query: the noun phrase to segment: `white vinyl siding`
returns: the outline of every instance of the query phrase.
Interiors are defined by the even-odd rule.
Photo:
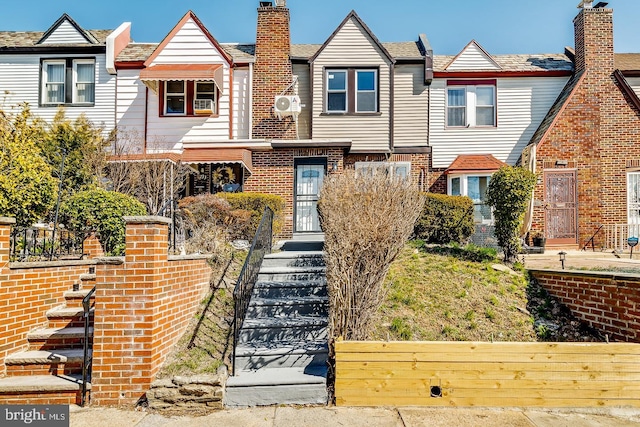
[[[300,96],[301,112],[298,117],[298,134],[300,139],[311,139],[311,112],[312,108],[311,101],[310,69],[308,64],[293,64],[293,74],[298,78],[297,82],[298,95]]]
[[[84,59],[90,56],[92,61],[95,57],[95,100],[93,105],[84,106],[79,104],[65,109],[66,118],[74,120],[83,114],[97,126],[104,126],[104,133],[108,134],[115,126],[115,105],[116,77],[107,73],[104,54],[93,55],[20,55],[1,55],[0,60],[0,86],[3,92],[3,109],[18,109],[21,102],[27,102],[35,115],[49,122],[53,119],[58,110],[58,106],[40,106],[41,97],[41,60],[59,59],[62,57]]]
[[[627,77],[626,79],[629,84],[638,96],[640,97],[640,77]]]
[[[346,138],[352,140],[352,150],[359,151],[375,150],[380,151],[389,149],[389,116],[390,94],[389,76],[390,64],[385,56],[354,19],[349,19],[313,63],[313,138]],[[327,69],[345,69],[352,68],[356,69],[367,68],[378,70],[379,92],[379,114],[365,115],[337,115],[325,114],[325,77]]]
[[[139,70],[118,70],[117,75],[117,91],[116,118],[118,129],[118,136],[121,143],[129,145],[125,148],[129,150],[141,152],[143,147],[145,107],[145,93],[147,89],[139,78]]]
[[[88,40],[80,33],[78,31],[69,21],[65,20],[40,44],[89,44]]]
[[[428,98],[429,94],[428,87],[424,85],[423,72],[424,65],[396,65],[395,70],[394,97],[395,101],[394,124],[394,146],[402,147],[428,144]]]
[[[476,44],[472,43],[466,47],[452,63],[447,67],[447,71],[454,71],[459,70],[463,71],[474,70],[498,70],[499,68],[492,59],[487,56]]]
[[[249,69],[235,69],[233,73],[233,136],[237,139],[249,139],[250,117],[251,113],[250,108],[251,103],[250,94],[250,76]]]
[[[189,63],[193,64],[202,63],[211,63],[213,64],[225,62],[224,58],[207,37],[203,33],[193,19],[189,19],[171,40],[165,45],[163,49],[153,61],[154,64]]]
[[[431,89],[429,131],[429,144],[432,148],[433,168],[447,168],[459,154],[481,154],[490,153],[500,160],[513,165],[516,161],[556,99],[566,82],[567,77],[528,77],[526,78],[508,78],[498,79],[496,87],[497,111],[497,127],[450,128],[446,126],[446,99],[447,87],[445,79],[434,79]]]

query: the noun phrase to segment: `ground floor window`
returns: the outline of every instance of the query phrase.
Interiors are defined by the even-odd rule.
[[[410,162],[356,162],[354,166],[357,173],[367,173],[371,174],[375,170],[381,170],[385,172],[390,176],[395,176],[404,179],[410,179],[410,169],[411,165]]]
[[[243,166],[238,163],[223,163],[217,164],[202,163],[189,165],[191,172],[188,178],[187,194],[191,196],[200,194],[224,192],[237,192],[242,191],[242,183],[244,179],[244,173]]]
[[[493,223],[493,218],[491,208],[486,203],[486,194],[491,175],[473,175],[469,174],[453,175],[448,176],[448,195],[457,195],[468,196],[473,200],[474,206],[474,220],[476,223],[489,224]]]

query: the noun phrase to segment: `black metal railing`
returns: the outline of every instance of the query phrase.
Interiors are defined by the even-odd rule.
[[[53,260],[54,259],[81,259],[83,256],[83,243],[85,236],[84,234],[75,233],[60,227],[56,230],[51,227],[32,227],[28,228],[20,227],[14,227],[11,232],[10,243],[10,260],[20,262]]]
[[[587,248],[591,243],[592,251],[595,252],[595,238],[605,225],[600,225],[596,232],[592,235],[590,239],[588,239],[582,248],[583,251],[586,251]]]
[[[86,402],[87,384],[90,361],[89,354],[89,331],[91,302],[91,298],[96,291],[96,287],[93,287],[87,295],[83,297],[82,304],[83,308],[84,330],[83,355],[82,378],[82,387],[81,406],[84,406]]]
[[[169,242],[169,253],[175,253],[179,252],[179,246],[184,243],[185,237],[184,227],[181,215],[179,213],[177,200],[173,199],[168,199],[163,205],[158,212],[157,215],[171,219],[171,223],[169,227],[169,234],[168,238]]]
[[[269,207],[266,207],[241,271],[235,286],[233,294],[234,302],[234,334],[232,366],[232,375],[235,375],[235,367],[236,349],[239,337],[239,333],[246,315],[255,283],[263,260],[265,255],[271,252],[272,248],[272,238],[273,212]]]

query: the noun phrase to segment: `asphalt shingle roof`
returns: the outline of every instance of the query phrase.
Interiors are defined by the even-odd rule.
[[[41,31],[0,31],[0,48],[8,48],[31,47],[36,46],[36,43],[41,39],[45,32]],[[113,30],[84,30],[91,34],[100,44],[104,45],[108,36]],[[86,46],[86,44],[64,44],[64,46]],[[56,46],[54,45],[45,45],[48,46]]]
[[[153,43],[131,43],[125,47],[116,58],[117,61],[126,62],[132,62],[143,61],[147,59],[153,52],[158,45],[159,44]]]
[[[620,54],[615,54],[614,60],[615,62],[615,68],[624,71],[636,71],[640,70],[640,53],[622,53]]]
[[[573,63],[565,54],[510,54],[508,55],[492,55],[492,59],[500,66],[502,71],[519,71],[523,72],[528,71],[573,71]],[[451,55],[434,55],[434,71],[439,72],[446,71],[445,67],[456,57]]]

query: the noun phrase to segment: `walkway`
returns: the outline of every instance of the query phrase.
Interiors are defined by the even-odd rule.
[[[413,427],[449,427],[454,426],[469,427],[619,427],[640,426],[640,410],[585,410],[565,411],[506,409],[502,410],[458,408],[433,409],[429,408],[361,408],[329,407],[284,407],[280,406],[218,411],[202,417],[169,417],[141,412],[97,408],[81,409],[72,409],[70,427],[109,427],[113,426],[132,427],[194,427],[198,426],[253,427],[316,427],[320,426]]]
[[[635,251],[631,260],[629,252],[618,254],[619,258],[611,252],[589,251],[577,251],[566,251],[565,269],[594,269],[637,270],[640,274],[640,250]],[[559,254],[560,250],[546,250],[544,254],[530,254],[524,255],[526,269],[561,269],[561,264],[559,260]]]

